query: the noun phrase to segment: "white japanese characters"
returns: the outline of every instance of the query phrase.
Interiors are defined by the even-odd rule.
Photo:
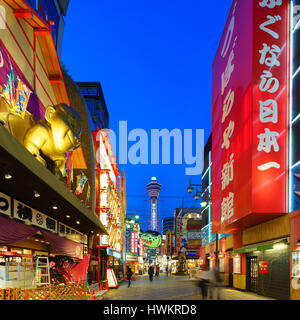
[[[275,16],[267,15],[267,21],[261,24],[259,28],[267,33],[273,37],[273,38],[278,39],[279,37],[278,33],[277,33],[271,29],[266,27],[267,26],[271,25],[279,21],[281,21],[281,16],[279,15]]]
[[[234,172],[233,170],[234,154],[231,154],[229,162],[228,162],[223,165],[222,172],[222,179],[221,177],[222,185],[222,190],[224,190],[229,184],[233,179]]]
[[[235,95],[234,89],[229,86],[231,78],[235,71],[234,59],[235,57],[234,51],[237,41],[237,37],[234,37],[235,25],[235,10],[237,3],[236,1],[232,16],[225,39],[221,55],[225,59],[228,52],[230,52],[225,69],[221,76],[221,95],[223,100],[222,117],[221,122],[223,127],[225,128],[222,134],[222,143],[221,148],[225,151],[230,149],[234,132],[235,124],[234,120],[230,118],[231,111],[234,107]],[[227,192],[225,196],[222,198],[221,211],[221,223],[222,223],[230,218],[234,215],[234,193],[231,191],[227,191],[230,187],[232,191],[234,186],[229,184],[234,181],[234,154],[232,151],[227,162],[223,164],[223,167],[221,173],[221,185],[222,191]]]
[[[269,94],[268,95],[266,100],[259,100],[259,121],[266,125],[263,132],[257,135],[259,140],[256,151],[268,153],[277,152],[280,150],[278,143],[279,132],[270,130],[267,126],[268,123],[278,124],[278,104],[275,97],[271,99]],[[276,42],[268,43],[262,43],[262,49],[258,51],[260,55],[259,64],[271,68],[268,70],[263,70],[260,79],[259,90],[264,93],[276,94],[280,86],[279,80],[273,76],[274,68],[280,67],[280,62],[279,60],[281,52],[280,46]],[[274,41],[279,39],[279,34],[273,30],[275,24],[281,22],[281,15],[266,15],[267,20],[260,24],[259,28],[267,34],[266,39],[270,39],[270,36],[275,39]],[[282,0],[264,0],[258,3],[260,7],[272,9],[282,5]],[[280,164],[275,161],[270,161],[257,166],[257,170],[264,171],[269,170],[273,168],[278,169],[280,168]]]
[[[273,8],[276,6],[281,6],[282,4],[282,0],[264,0],[262,1],[258,4],[262,7],[267,7],[272,9]]]

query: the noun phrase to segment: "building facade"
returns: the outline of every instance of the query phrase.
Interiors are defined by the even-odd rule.
[[[276,299],[299,299],[298,248],[299,213],[297,205],[298,169],[299,162],[297,140],[298,111],[297,96],[298,57],[297,47],[299,18],[297,15],[299,3],[287,0],[278,2],[234,1],[220,43],[213,65],[213,121],[212,142],[210,150],[205,150],[211,161],[211,172],[206,165],[203,174],[204,189],[212,184],[207,197],[211,203],[205,228],[203,232],[201,255],[203,263],[209,263],[211,267],[218,264],[225,284],[243,290],[247,290]],[[272,20],[276,16],[281,20]],[[211,178],[206,179],[209,172]],[[269,22],[272,26],[266,27]]]
[[[0,54],[0,115],[1,123],[0,130],[1,166],[0,173],[2,177],[1,190],[0,230],[1,240],[0,256],[2,277],[0,287],[25,288],[45,284],[54,284],[66,281],[52,274],[46,281],[41,279],[36,258],[42,256],[56,263],[62,257],[72,260],[74,274],[68,273],[69,280],[84,281],[86,277],[87,265],[93,234],[104,234],[106,231],[92,209],[92,202],[81,203],[86,199],[79,198],[86,183],[80,186],[78,193],[72,192],[71,177],[71,165],[72,159],[76,160],[82,154],[87,157],[89,153],[81,148],[81,143],[86,140],[84,110],[74,109],[68,84],[62,72],[59,60],[58,47],[59,35],[55,41],[52,31],[53,21],[45,16],[44,6],[39,6],[42,15],[25,1],[2,1],[1,5]],[[18,277],[19,283],[9,272],[15,271],[16,265],[27,275]],[[15,265],[7,269],[7,263]],[[56,137],[49,143],[50,136]],[[68,131],[68,139],[63,138]]]
[[[91,125],[93,126],[92,130],[96,130],[107,129],[109,128],[109,115],[106,104],[101,85],[99,82],[77,82],[78,87],[79,86],[81,93],[84,97],[90,114],[91,120]]]
[[[174,229],[174,217],[167,217],[162,219],[162,227],[163,235],[166,235],[166,232],[169,230],[173,231]]]

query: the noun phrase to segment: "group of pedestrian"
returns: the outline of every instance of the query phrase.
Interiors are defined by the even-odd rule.
[[[154,266],[152,265],[150,265],[148,271],[149,279],[152,283],[154,274],[155,272],[155,276],[158,277],[159,275],[159,265],[156,265],[155,270],[154,272]],[[129,266],[127,266],[127,272],[126,272],[128,283],[128,288],[130,287],[131,283],[131,277],[133,276],[133,272]]]
[[[208,270],[206,266],[204,266],[198,277],[199,278],[198,285],[201,289],[202,299],[207,299],[208,297],[208,292],[209,294],[209,298],[212,299],[214,298],[214,292],[216,296],[219,301],[221,298],[221,289],[223,285],[220,275],[218,267],[216,267],[212,270]]]

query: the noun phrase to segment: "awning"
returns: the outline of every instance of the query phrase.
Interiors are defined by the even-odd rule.
[[[234,250],[234,254],[243,253],[248,253],[256,251],[262,251],[270,249],[273,249],[274,245],[274,244],[283,242],[287,243],[289,239],[285,238],[281,238],[283,239],[279,239],[265,242],[259,243],[252,245],[242,247]]]
[[[38,228],[31,226],[26,225],[22,223],[15,221],[5,217],[0,217],[0,245],[7,245],[15,243],[20,241],[25,240],[33,236],[39,232],[41,232],[42,236],[49,242],[51,247],[54,249],[55,253],[60,254],[79,259],[83,259],[83,245],[74,241],[65,238]]]

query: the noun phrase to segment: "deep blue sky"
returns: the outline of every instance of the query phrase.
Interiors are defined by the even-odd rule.
[[[152,129],[205,129],[205,142],[211,131],[212,64],[225,25],[232,1],[166,0],[120,0],[108,1],[90,0],[84,4],[77,0],[71,0],[66,19],[62,56],[62,61],[75,81],[97,81],[101,82],[110,117],[110,128],[117,132],[120,120],[128,120],[128,130],[142,128],[148,131]],[[159,205],[159,217],[172,216],[175,208],[181,206],[182,200],[176,196],[186,196],[184,206],[200,206],[185,192],[191,177],[193,183],[201,183],[201,176],[185,176],[185,165],[121,165],[125,170],[127,179],[128,213],[138,211],[143,222],[149,219],[149,204],[144,197],[132,197],[136,195],[146,196],[146,185],[152,176],[156,176],[162,185],[161,198]],[[143,223],[142,228],[147,230],[147,224]],[[130,142],[128,148],[134,143]]]

